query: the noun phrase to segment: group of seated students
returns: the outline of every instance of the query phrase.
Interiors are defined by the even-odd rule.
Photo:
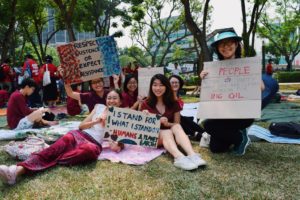
[[[78,130],[71,131],[56,141],[53,145],[38,153],[33,154],[26,160],[15,165],[10,166],[0,165],[0,176],[7,184],[15,184],[17,177],[24,174],[40,171],[59,164],[64,165],[71,165],[80,164],[97,160],[98,157],[102,150],[101,142],[103,142],[105,121],[107,114],[107,108],[101,113],[99,104],[104,104],[107,106],[125,107],[141,111],[147,113],[152,113],[160,115],[161,128],[159,134],[158,147],[164,147],[174,158],[174,166],[186,170],[192,170],[207,164],[198,153],[194,151],[186,132],[196,132],[203,133],[204,129],[211,137],[209,147],[212,153],[231,152],[237,155],[244,155],[246,149],[250,142],[246,129],[253,123],[254,119],[210,119],[203,121],[203,129],[188,118],[179,115],[183,107],[183,102],[178,95],[178,91],[182,86],[182,80],[177,76],[171,76],[170,79],[161,74],[156,74],[151,79],[147,98],[138,97],[138,84],[137,77],[129,76],[125,77],[123,92],[119,90],[114,89],[109,91],[104,89],[104,82],[102,78],[95,79],[90,81],[91,92],[83,93],[73,91],[70,85],[66,84],[65,88],[68,96],[88,106],[90,113],[81,123]],[[34,81],[30,79],[25,79],[21,85],[21,89],[12,94],[8,103],[7,114],[8,125],[12,129],[20,129],[31,128],[34,123],[41,123],[51,125],[56,123],[43,120],[42,115],[48,110],[43,108],[35,109],[28,108],[26,101],[26,97],[33,93],[36,86]],[[234,30],[229,30],[218,34],[211,45],[218,56],[219,60],[225,60],[241,58],[241,46],[240,41],[243,39],[237,35]],[[277,82],[273,80],[270,73],[263,77],[261,86],[262,94],[262,109],[266,106],[274,95],[278,90],[278,86]],[[113,151],[117,152],[121,151],[124,146],[116,142],[111,142],[110,147]],[[203,79],[209,75],[207,71],[203,70],[199,75]],[[118,76],[114,76],[114,83],[116,89],[119,81]]]
[[[149,95],[145,98],[139,98],[137,93],[138,89],[138,82],[136,76],[130,75],[125,78],[123,92],[118,89],[113,89],[108,91],[104,89],[104,83],[102,78],[95,79],[90,81],[90,85],[91,91],[86,93],[80,93],[72,90],[70,85],[66,84],[65,87],[68,95],[73,98],[88,106],[90,113],[81,123],[78,130],[71,131],[57,140],[54,144],[40,152],[32,154],[27,160],[10,166],[0,165],[0,176],[4,182],[12,185],[16,183],[16,179],[21,175],[44,170],[58,164],[63,165],[74,165],[96,161],[102,150],[102,144],[104,136],[105,121],[107,114],[107,108],[101,113],[102,110],[99,104],[103,104],[107,106],[124,107],[139,110],[145,113],[152,113],[160,115],[161,128],[159,134],[158,147],[164,147],[174,158],[174,166],[186,170],[193,170],[199,167],[207,164],[198,153],[195,152],[188,137],[180,125],[180,112],[182,109],[182,104],[174,94],[172,87],[168,78],[161,74],[155,74],[150,81]],[[42,123],[48,125],[56,124],[56,122],[47,121],[42,118],[43,114],[49,110],[46,108],[31,109],[26,105],[26,97],[32,94],[36,86],[34,80],[30,79],[25,79],[21,85],[21,89],[16,91],[12,94],[8,104],[7,115],[8,124],[11,129],[17,130],[31,128],[34,123]],[[110,147],[112,151],[118,152],[125,148],[123,144],[116,142],[110,142]],[[119,82],[116,77],[115,82]],[[182,147],[179,150],[178,146]]]

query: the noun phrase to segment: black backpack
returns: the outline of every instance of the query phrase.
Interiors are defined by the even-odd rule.
[[[300,124],[299,124],[292,122],[280,122],[278,123],[271,123],[269,127],[270,132],[274,135],[284,137],[296,139],[300,139]]]
[[[3,67],[4,69],[4,65],[3,63],[0,67],[0,81],[3,81],[5,78],[5,73]]]

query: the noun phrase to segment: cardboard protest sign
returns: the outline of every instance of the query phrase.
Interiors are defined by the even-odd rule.
[[[164,72],[163,67],[157,67],[153,68],[139,68],[138,71],[138,95],[143,96],[148,96],[149,89],[150,85],[150,81],[152,77],[156,74],[164,74]]]
[[[123,143],[143,146],[156,148],[157,146],[158,135],[160,130],[160,116],[153,114],[146,114],[142,112],[137,111],[125,108],[111,107],[108,110],[108,114],[106,122],[105,138],[115,141]]]
[[[61,66],[63,69],[63,80],[67,83],[78,83],[90,80],[101,77],[107,77],[113,74],[120,74],[121,70],[115,41],[112,37],[102,37],[93,39],[73,42],[63,45],[56,47],[60,58]]]
[[[237,118],[260,118],[261,114],[261,84],[262,80],[261,75],[261,65],[260,60],[259,57],[247,58],[210,62],[204,62],[204,70],[208,72],[208,75],[202,80],[200,100],[198,111],[198,117],[208,119]]]

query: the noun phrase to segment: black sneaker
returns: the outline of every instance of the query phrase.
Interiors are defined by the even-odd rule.
[[[246,150],[246,149],[250,143],[250,138],[248,136],[246,129],[245,129],[241,131],[242,133],[242,139],[241,143],[233,148],[233,153],[236,155],[241,156],[245,154]]]

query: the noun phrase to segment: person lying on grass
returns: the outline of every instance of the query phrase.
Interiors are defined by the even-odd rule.
[[[174,166],[186,170],[192,170],[202,166],[206,165],[206,161],[201,158],[200,155],[195,153],[193,149],[190,141],[180,124],[180,112],[181,108],[178,102],[175,98],[169,81],[164,75],[160,74],[155,74],[151,79],[150,83],[149,94],[146,100],[142,103],[140,111],[141,110],[146,113],[152,113],[161,115],[160,121],[161,125],[158,142],[158,146],[163,146],[174,158]],[[187,155],[187,156],[178,149],[177,145],[181,146],[183,150]]]
[[[82,122],[79,126],[79,130],[74,130],[69,132],[49,147],[38,153],[34,153],[26,160],[15,165],[8,166],[4,165],[0,165],[0,177],[6,184],[12,185],[16,183],[17,177],[26,174],[38,172],[49,168],[59,164],[68,166],[87,163],[89,162],[96,161],[102,150],[102,146],[101,146],[104,136],[104,125],[107,114],[107,108],[102,112],[101,106],[97,104],[93,110]],[[108,93],[106,100],[107,106],[112,106],[119,107],[121,104],[121,95],[117,90],[113,90]],[[124,146],[120,143],[112,142],[110,145],[110,149],[115,152],[120,152]]]
[[[42,118],[45,112],[49,112],[49,109],[41,107],[42,108],[29,108],[26,102],[26,98],[32,94],[37,87],[36,83],[33,79],[29,78],[28,78],[23,80],[20,86],[21,89],[14,92],[11,95],[8,102],[7,113],[7,122],[10,129],[19,130],[27,129],[31,128],[36,124],[48,126],[49,125],[54,125],[58,123],[55,121],[49,121],[45,120]]]

